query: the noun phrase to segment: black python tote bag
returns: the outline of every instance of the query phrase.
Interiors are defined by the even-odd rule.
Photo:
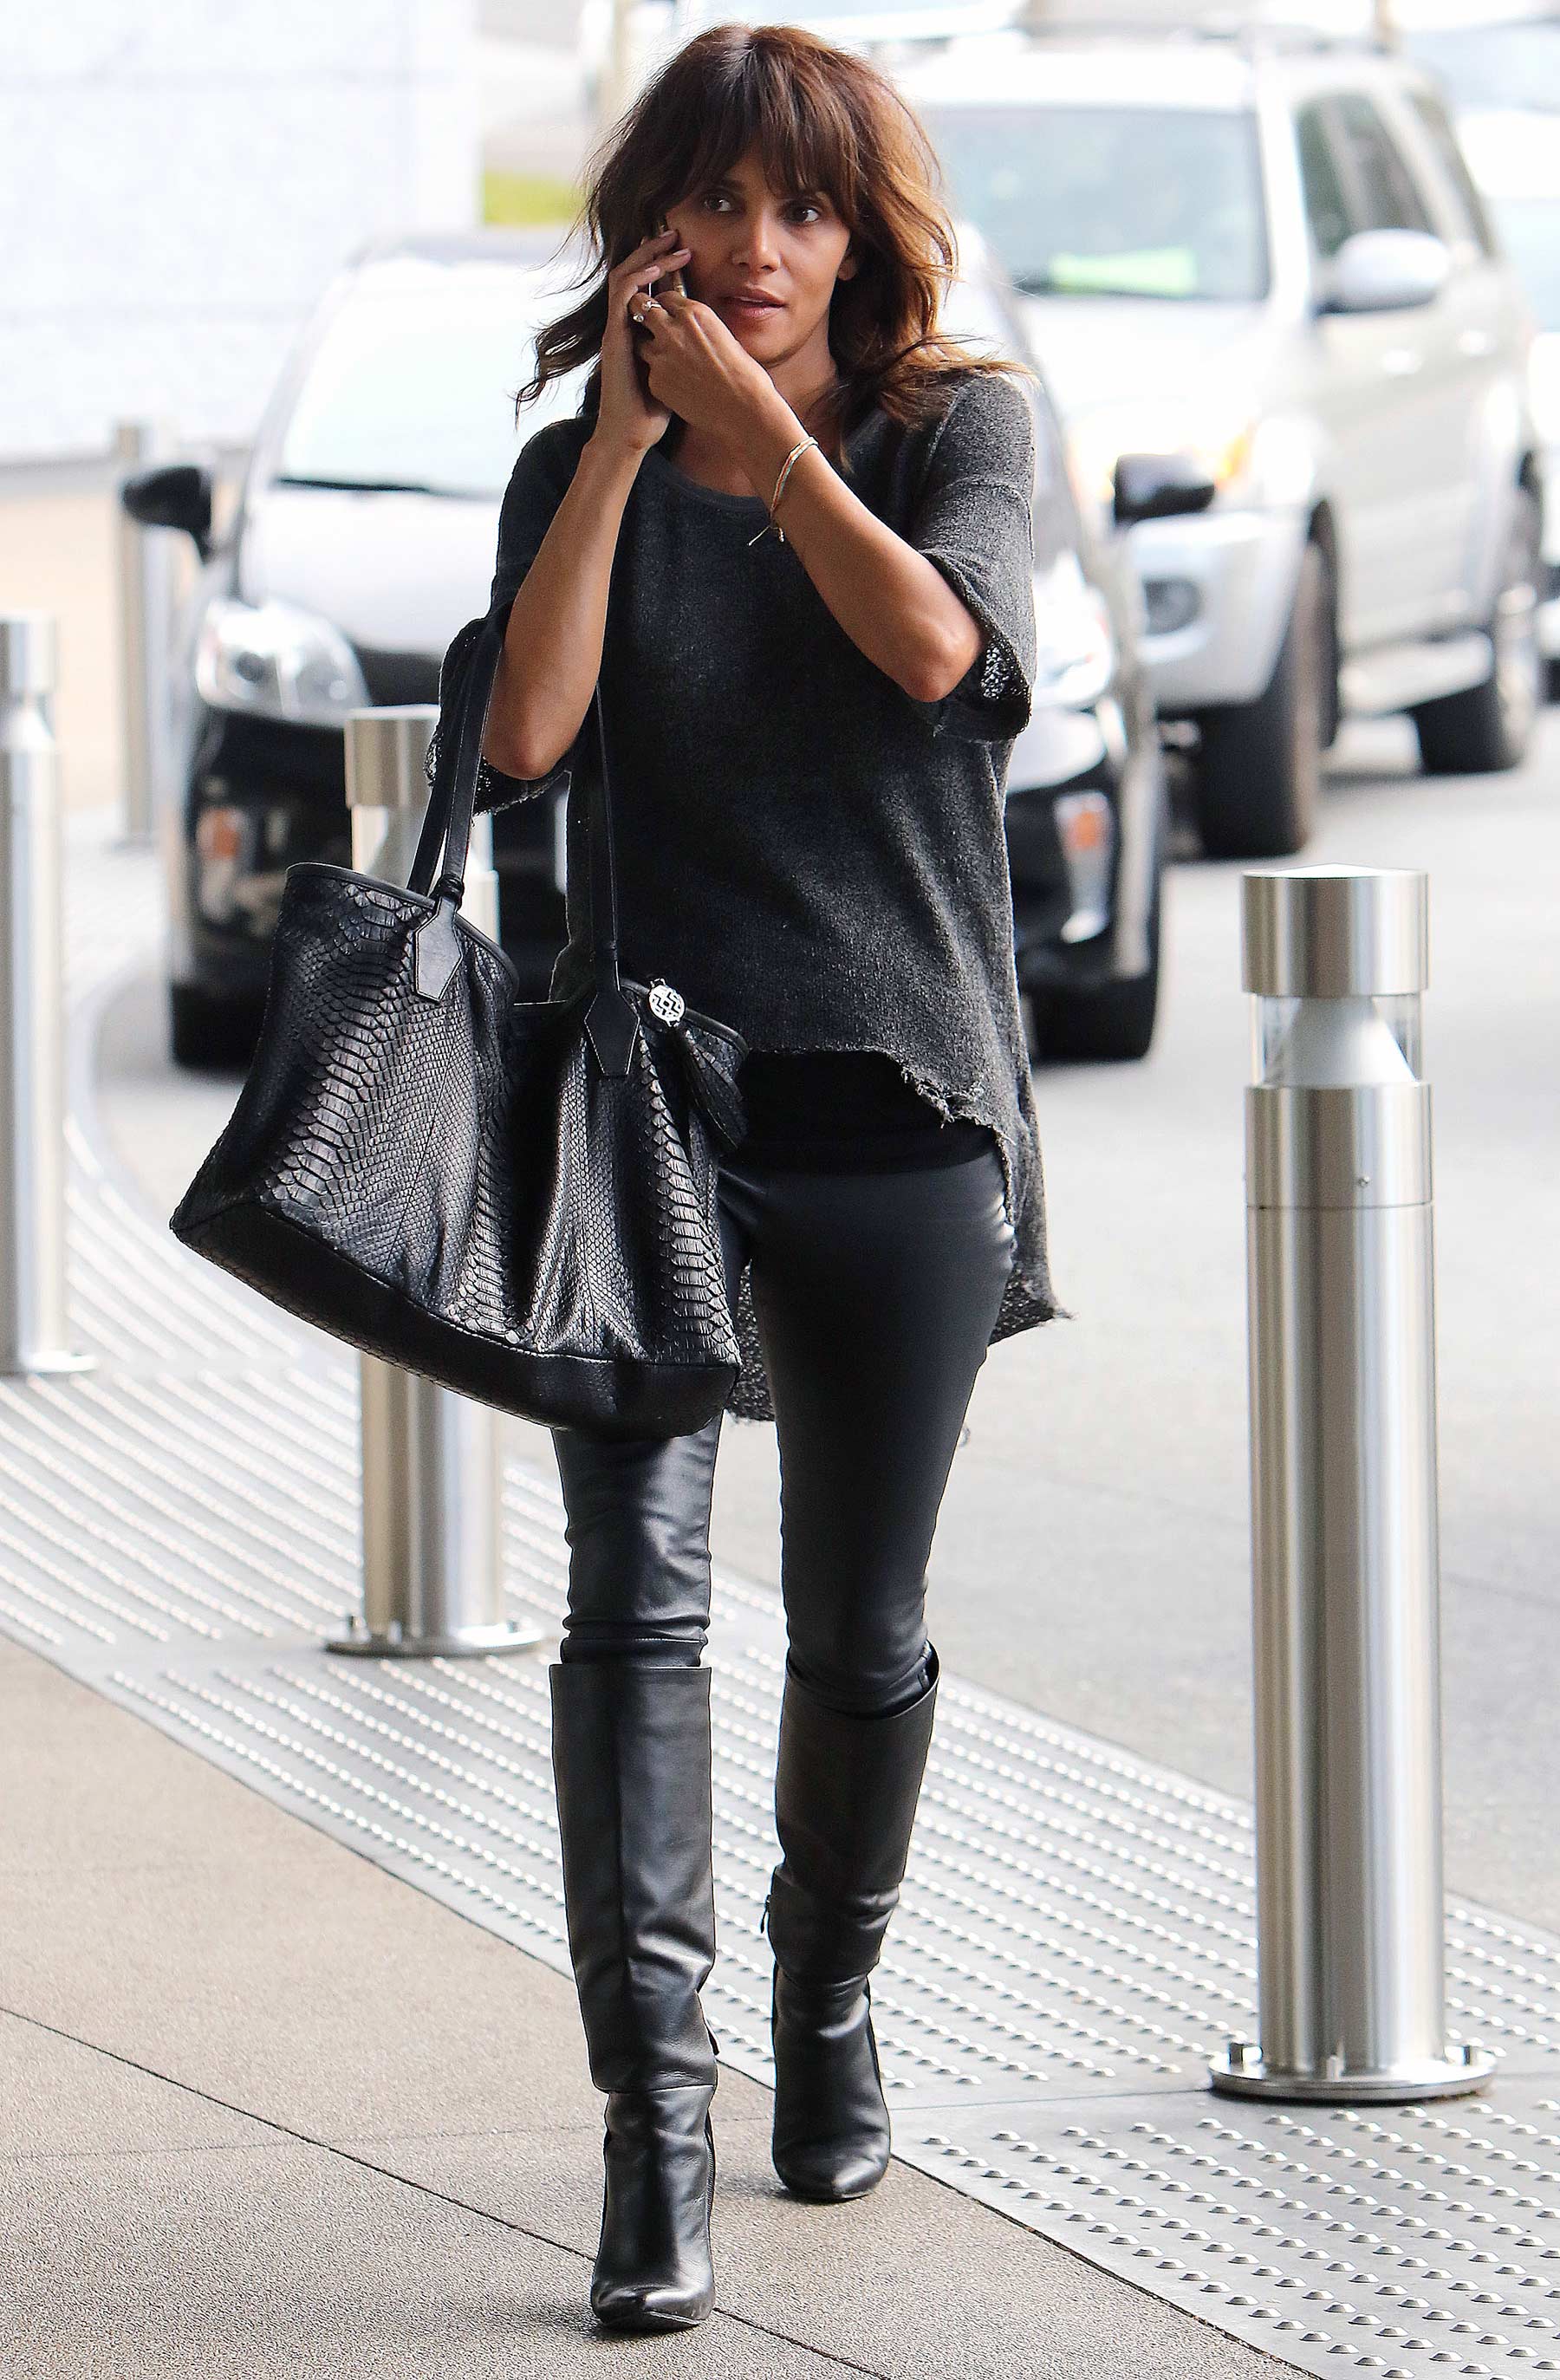
[[[524,1002],[506,954],[459,912],[486,712],[508,613],[489,614],[466,668],[456,736],[441,734],[429,810],[405,887],[326,862],[295,862],[285,877],[258,1048],[231,1117],[169,1220],[180,1242],[284,1308],[361,1350],[507,1412],[611,1438],[678,1435],[699,1427],[723,1405],[741,1362],[722,1269],[716,1196],[720,1156],[746,1128],[737,1074],[747,1042],[658,978],[646,987],[621,975],[605,729],[599,690],[593,710],[599,761],[588,801],[593,982],[573,999]]]

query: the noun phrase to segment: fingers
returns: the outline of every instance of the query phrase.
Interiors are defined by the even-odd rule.
[[[685,323],[693,319],[697,301],[674,292],[669,292],[663,297],[636,290],[631,293],[627,302],[628,318],[634,327],[653,335],[671,323]]]
[[[645,286],[686,259],[691,252],[678,245],[676,234],[669,231],[645,241],[609,273],[609,285],[617,293],[634,286]]]

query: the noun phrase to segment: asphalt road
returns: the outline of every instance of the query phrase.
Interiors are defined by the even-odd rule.
[[[1189,861],[1173,871],[1162,1027],[1150,1060],[1133,1067],[1044,1068],[1037,1078],[1058,1291],[1075,1317],[998,1345],[981,1375],[933,1550],[930,1629],[945,1662],[965,1676],[1231,1792],[1252,1792],[1242,1121],[1250,1027],[1239,969],[1239,866]],[[1550,713],[1534,759],[1520,773],[1478,780],[1421,780],[1400,722],[1347,729],[1309,860],[1424,867],[1431,874],[1433,988],[1426,1003],[1426,1064],[1434,1097],[1443,1540],[1444,1707],[1448,1887],[1528,1920],[1560,1928],[1554,1682],[1560,1675],[1560,1534],[1554,1456],[1560,1292],[1552,1250],[1560,1158],[1560,987],[1554,886],[1560,872],[1560,713]],[[123,1156],[166,1214],[226,1116],[238,1079],[175,1076],[164,1057],[160,986],[148,977],[108,1020],[101,1053],[107,1119]],[[778,1495],[773,1429],[728,1422],[718,1471],[716,1562],[778,1584]],[[514,1424],[515,1444],[550,1463],[546,1433]]]

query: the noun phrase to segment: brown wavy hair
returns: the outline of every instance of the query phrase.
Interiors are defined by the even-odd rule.
[[[887,78],[870,63],[796,27],[728,23],[696,34],[658,70],[590,160],[585,200],[570,237],[583,239],[588,255],[574,286],[594,284],[581,302],[545,328],[537,339],[535,372],[515,395],[516,416],[555,379],[599,357],[607,322],[607,277],[678,201],[716,183],[755,145],[774,188],[825,191],[852,235],[858,269],[833,291],[828,342],[842,383],[833,401],[838,428],[846,432],[875,406],[903,425],[925,421],[946,404],[949,378],[972,371],[1024,370],[1021,363],[973,354],[937,328],[941,300],[956,268],[956,248],[935,154],[921,123]],[[593,415],[599,396],[599,360],[586,382],[580,412]]]

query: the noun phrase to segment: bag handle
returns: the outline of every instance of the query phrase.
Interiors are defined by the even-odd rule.
[[[496,673],[503,650],[510,607],[508,599],[485,615],[466,672],[453,765],[448,766],[441,747],[432,793],[407,880],[408,890],[430,893],[453,913],[462,900],[484,728]],[[588,805],[591,949],[596,994],[587,1018],[587,1029],[605,1073],[626,1074],[638,1027],[637,1011],[621,990],[615,856],[604,712],[599,677],[592,699],[598,761]],[[435,880],[432,870],[441,852],[444,865]]]

